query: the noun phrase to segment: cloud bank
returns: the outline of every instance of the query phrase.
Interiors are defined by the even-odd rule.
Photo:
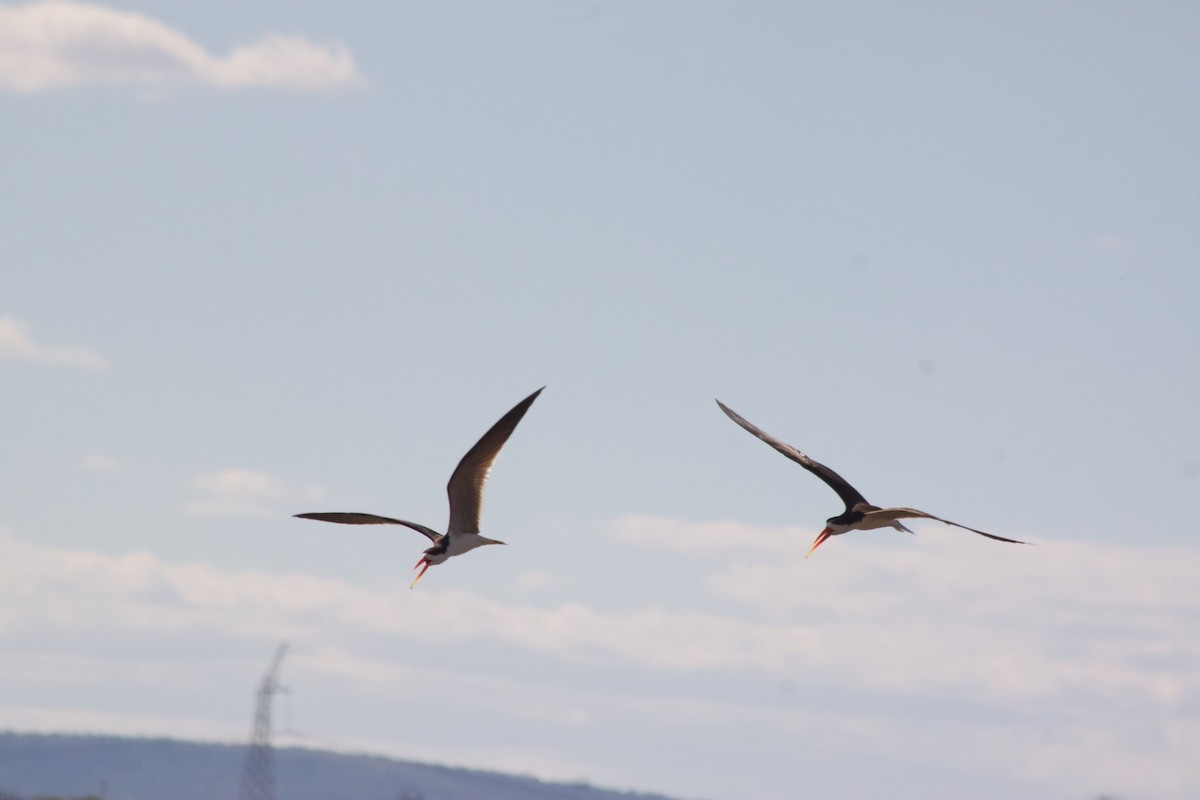
[[[286,512],[286,506],[302,502],[315,502],[324,496],[324,490],[316,484],[294,485],[279,477],[263,471],[237,467],[232,467],[195,475],[189,482],[189,486],[196,498],[185,504],[184,511],[192,516],[211,517],[278,518],[295,512]]]
[[[20,6],[0,6],[0,89],[20,93],[32,93],[77,86],[116,85],[151,87],[192,84],[219,89],[267,88],[306,92],[327,92],[360,86],[363,81],[348,50],[340,44],[322,48],[300,36],[270,34],[255,42],[235,49],[226,56],[213,55],[181,33],[156,20],[140,14],[65,0],[49,0]]]
[[[265,642],[286,638],[297,645],[293,670],[307,671],[309,684],[354,687],[338,708],[363,703],[424,719],[443,712],[446,691],[499,726],[534,724],[579,732],[609,725],[648,748],[664,736],[695,738],[697,747],[722,746],[731,759],[757,759],[768,742],[807,743],[813,763],[841,775],[838,758],[936,771],[947,763],[987,784],[1007,780],[1046,790],[1021,796],[1070,796],[1091,790],[1183,800],[1200,788],[1200,767],[1191,755],[1200,747],[1200,644],[1194,629],[1200,614],[1200,550],[1064,542],[1021,548],[984,541],[959,531],[921,527],[915,539],[865,535],[833,542],[807,562],[802,557],[812,533],[639,517],[612,522],[609,537],[632,547],[709,541],[702,599],[613,611],[577,602],[535,602],[519,591],[493,596],[440,588],[436,582],[410,592],[401,578],[394,585],[366,587],[324,576],[223,569],[200,563],[169,563],[147,552],[116,555],[43,546],[0,535],[0,646],[13,655],[0,677],[17,695],[31,680],[49,681],[46,662],[58,664],[57,674],[118,683],[137,671],[139,692],[174,670],[161,653],[181,651],[180,669],[208,670],[205,652],[247,643],[261,661]],[[719,553],[713,534],[778,543],[761,557]],[[212,478],[211,485],[248,486],[236,471]],[[419,751],[431,758],[446,757],[431,740]],[[195,710],[180,723],[195,730],[203,713]],[[124,709],[113,725],[129,726],[132,712]],[[35,709],[23,708],[20,719],[38,719]],[[486,748],[471,756],[489,764]]]
[[[0,316],[0,360],[7,360],[52,365],[66,366],[95,371],[107,370],[109,366],[107,360],[94,351],[86,347],[71,345],[60,345],[54,346],[44,345],[34,340],[27,325],[15,318],[7,316]]]

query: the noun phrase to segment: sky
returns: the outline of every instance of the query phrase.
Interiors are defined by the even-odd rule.
[[[1200,7],[1186,3],[252,3],[3,3],[0,16],[0,728],[245,740],[256,686],[279,641],[288,641],[275,740],[713,800],[875,797],[1181,800],[1200,794],[1200,545],[1193,507],[1200,498],[1200,147]],[[509,407],[546,385],[495,464],[483,509],[483,534],[508,542],[435,566],[412,591],[410,567],[429,543],[411,530],[326,525],[290,517],[304,511],[364,511],[444,526],[446,481],[460,457]],[[914,507],[1034,546],[1005,545],[933,522],[837,537],[803,559],[825,519],[843,510],[833,491],[725,418],[713,398],[843,474],[873,503]]]

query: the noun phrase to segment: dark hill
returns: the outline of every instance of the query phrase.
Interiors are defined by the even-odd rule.
[[[247,751],[245,746],[201,743],[167,739],[142,739],[95,735],[49,735],[0,732],[0,796],[77,798],[92,795],[108,800],[237,800]],[[289,746],[273,751],[277,800],[669,800],[661,796],[603,790],[583,784],[550,783],[520,776],[431,765],[368,755],[344,754]]]

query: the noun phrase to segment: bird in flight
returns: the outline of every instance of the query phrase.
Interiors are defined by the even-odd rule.
[[[852,486],[832,469],[812,459],[803,452],[763,431],[717,400],[717,404],[726,415],[747,431],[768,444],[786,457],[813,473],[833,489],[843,501],[846,507],[843,513],[829,519],[805,557],[809,555],[829,537],[855,530],[868,530],[889,527],[911,533],[899,520],[919,518],[930,519],[967,530],[988,538],[1004,542],[1026,544],[1020,541],[995,535],[953,522],[916,509],[903,507],[883,508],[871,504]]]
[[[497,455],[531,405],[545,387],[542,387],[520,402],[495,423],[463,457],[449,479],[447,487],[450,510],[447,532],[443,534],[423,525],[409,521],[365,513],[349,512],[320,512],[296,514],[295,517],[336,523],[358,525],[381,524],[402,525],[417,531],[429,538],[432,543],[412,569],[421,569],[409,587],[413,588],[430,566],[442,563],[451,557],[463,554],[483,545],[501,545],[505,542],[480,536],[480,518],[484,486]]]

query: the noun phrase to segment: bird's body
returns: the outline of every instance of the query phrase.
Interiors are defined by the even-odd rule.
[[[504,544],[504,542],[484,537],[476,533],[459,533],[443,537],[435,546],[426,551],[427,560],[432,564],[439,564],[451,557],[461,555],[482,546],[492,544]]]
[[[730,409],[718,400],[717,404],[725,414],[744,429],[771,446],[786,457],[798,463],[821,479],[839,495],[846,507],[843,513],[828,519],[826,525],[810,549],[809,554],[828,538],[855,530],[870,530],[888,527],[911,533],[899,520],[905,519],[930,519],[970,531],[985,537],[1003,542],[1025,544],[1024,542],[995,535],[953,522],[913,508],[901,507],[882,508],[871,504],[851,485],[833,470],[809,457],[798,449],[766,433]]]
[[[485,545],[506,543],[482,536],[479,532],[483,490],[491,468],[499,452],[522,418],[543,389],[539,389],[519,403],[490,428],[459,462],[447,485],[450,513],[446,534],[441,533],[419,523],[360,512],[316,512],[299,514],[295,517],[345,524],[388,524],[405,526],[423,534],[433,542],[413,568],[421,568],[412,585],[420,579],[429,566],[440,564],[451,558]]]

